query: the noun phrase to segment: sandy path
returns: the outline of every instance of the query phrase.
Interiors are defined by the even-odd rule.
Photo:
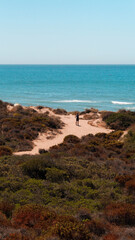
[[[62,143],[65,136],[71,134],[75,135],[80,138],[81,137],[88,134],[95,134],[101,132],[108,133],[112,130],[101,127],[90,126],[92,125],[88,124],[88,120],[86,120],[80,119],[79,124],[81,125],[77,126],[75,124],[75,116],[71,114],[69,115],[64,115],[60,116],[61,120],[65,123],[65,127],[61,130],[61,134],[58,134],[53,137],[54,138],[47,139],[47,134],[39,134],[38,138],[37,139],[33,141],[34,145],[34,149],[33,147],[32,151],[28,151],[15,153],[15,155],[20,155],[27,154],[34,155],[39,153],[39,149],[42,149],[49,150],[49,148],[55,145]]]

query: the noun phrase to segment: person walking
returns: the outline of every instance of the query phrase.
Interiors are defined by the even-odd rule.
[[[76,116],[76,125],[79,126],[79,113],[77,113]]]

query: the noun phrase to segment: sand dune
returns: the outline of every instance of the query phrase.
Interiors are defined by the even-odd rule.
[[[49,150],[49,148],[55,145],[57,145],[63,142],[64,137],[70,134],[76,135],[76,136],[80,138],[85,135],[90,134],[94,134],[102,132],[107,133],[111,132],[111,130],[97,125],[97,120],[98,122],[99,123],[102,119],[99,117],[98,121],[97,119],[92,121],[92,125],[89,124],[89,120],[84,120],[82,115],[79,122],[79,126],[76,126],[75,121],[75,115],[69,114],[71,115],[61,115],[60,117],[61,119],[65,124],[64,128],[60,131],[62,132],[57,134],[53,133],[53,134],[49,132],[44,134],[39,134],[38,138],[37,139],[33,141],[34,147],[31,151],[18,152],[14,154],[16,155],[20,155],[27,154],[34,155],[39,153],[39,149],[42,149]],[[92,126],[95,125],[97,126]]]

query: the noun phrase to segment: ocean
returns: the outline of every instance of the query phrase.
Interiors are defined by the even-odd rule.
[[[100,110],[105,110],[116,111],[120,109],[126,109],[135,111],[135,65],[0,65],[0,99],[7,102],[21,104],[25,106],[36,106],[40,105],[55,108],[63,108],[69,111],[77,110],[82,111],[87,108],[97,108]]]

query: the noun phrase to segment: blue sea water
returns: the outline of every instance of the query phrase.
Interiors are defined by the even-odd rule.
[[[0,98],[1,100],[13,103],[18,103],[26,106],[41,105],[56,108],[63,108],[69,111],[76,110],[82,111],[86,108],[97,108],[100,110],[111,110],[116,111],[119,109],[126,109],[135,110],[135,65],[0,65]]]

